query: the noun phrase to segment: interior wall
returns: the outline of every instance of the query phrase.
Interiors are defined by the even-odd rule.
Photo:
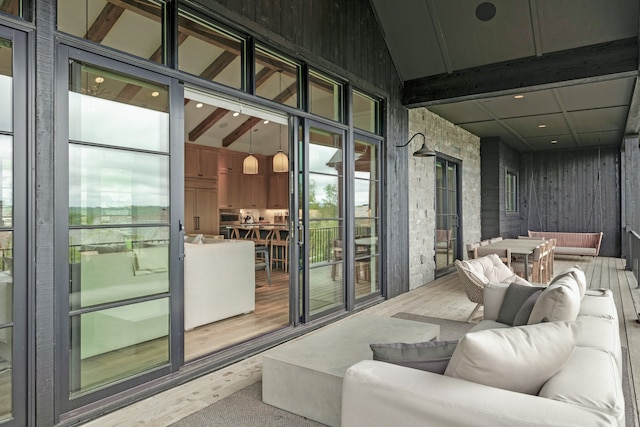
[[[621,253],[621,158],[620,151],[615,148],[596,148],[590,149],[532,153],[526,153],[521,156],[521,170],[520,179],[521,233],[526,234],[527,230],[577,232],[604,232],[600,253],[601,256],[619,257]]]
[[[465,244],[480,240],[481,228],[481,178],[480,139],[467,131],[445,120],[423,107],[409,110],[409,136],[419,132],[424,133],[429,147],[439,153],[461,161],[461,183],[462,217],[460,223],[462,231],[462,257],[466,257]],[[409,286],[412,290],[435,279],[435,160],[432,156],[427,158],[411,157],[412,153],[422,146],[422,137],[417,137],[405,149],[409,157],[409,183],[408,187],[409,205]]]

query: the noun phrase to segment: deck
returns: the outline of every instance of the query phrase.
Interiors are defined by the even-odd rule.
[[[139,402],[84,425],[94,427],[129,425],[150,426],[166,426],[223,398],[261,379],[261,356],[258,355],[245,360]],[[555,264],[555,271],[578,264],[584,271],[591,288],[610,288],[614,294],[619,314],[621,339],[622,345],[628,347],[631,364],[629,368],[633,397],[637,409],[637,397],[640,390],[640,323],[638,323],[638,309],[640,305],[640,290],[632,273],[624,270],[625,260],[617,258],[599,257],[557,257]],[[370,308],[366,312],[382,316],[391,316],[400,312],[465,321],[475,305],[468,300],[455,272],[431,282],[426,285]]]

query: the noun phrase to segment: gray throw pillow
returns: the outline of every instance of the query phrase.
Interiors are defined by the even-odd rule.
[[[450,341],[432,341],[416,343],[393,343],[371,344],[370,347],[373,352],[373,360],[376,360],[435,373],[443,374],[447,367],[450,359],[457,345],[458,340],[452,340]]]
[[[539,289],[528,297],[522,305],[516,315],[513,322],[513,326],[520,326],[528,324],[528,321],[534,306],[538,298],[542,292],[542,289]]]
[[[498,322],[509,325],[514,326],[514,321],[520,309],[525,302],[536,291],[544,289],[544,287],[522,285],[514,282],[510,284],[507,289],[496,320]]]

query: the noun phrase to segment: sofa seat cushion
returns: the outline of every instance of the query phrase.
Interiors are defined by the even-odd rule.
[[[575,321],[580,309],[581,301],[580,293],[578,285],[575,279],[569,275],[565,275],[559,279],[553,284],[547,287],[538,298],[534,306],[528,321],[529,324],[534,324],[542,322],[569,321]]]
[[[511,327],[512,326],[492,320],[484,319],[480,321],[480,322],[473,326],[469,332],[475,332],[492,329],[502,329]]]
[[[599,290],[588,290],[582,300],[579,315],[584,315],[596,317],[602,317],[612,319],[618,319],[617,312],[613,298],[610,290],[601,289]]]
[[[590,316],[578,316],[576,322],[581,325],[581,331],[578,335],[577,340],[577,346],[590,347],[606,351],[613,354],[621,373],[622,372],[621,351],[621,345],[617,320]]]
[[[555,251],[556,253],[566,255],[582,255],[597,256],[597,251],[595,248],[577,247],[572,247],[556,246]]]
[[[537,394],[545,382],[559,371],[573,353],[580,325],[575,322],[554,322],[508,328],[487,330],[467,333],[459,342],[444,375],[490,386],[527,394]]]
[[[563,368],[555,375],[546,382],[540,391],[539,396],[573,404],[601,411],[619,420],[624,420],[624,400],[620,376],[613,356],[608,352],[595,348],[577,347]],[[623,421],[620,425],[624,425]]]

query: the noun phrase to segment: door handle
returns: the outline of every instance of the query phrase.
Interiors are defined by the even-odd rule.
[[[301,224],[298,227],[298,244],[301,248],[304,244],[304,226],[305,225]]]

